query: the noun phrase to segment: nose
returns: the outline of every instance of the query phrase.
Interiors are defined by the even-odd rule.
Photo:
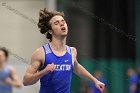
[[[62,21],[60,25],[63,26],[64,26],[64,23]]]

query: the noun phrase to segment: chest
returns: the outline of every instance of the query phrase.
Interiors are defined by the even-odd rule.
[[[47,56],[46,54],[45,65],[44,63],[45,68],[48,64],[54,63],[56,67],[55,70],[56,71],[71,71],[73,67],[72,62],[72,56],[67,54],[65,56],[59,57],[56,56],[52,54],[48,54]]]
[[[5,80],[6,78],[10,76],[10,70],[6,70],[8,69],[1,71],[0,72],[0,78],[1,80]]]

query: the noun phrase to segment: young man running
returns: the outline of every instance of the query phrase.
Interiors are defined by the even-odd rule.
[[[10,65],[7,64],[8,56],[9,55],[8,51],[4,48],[0,48],[0,93],[14,93],[12,91],[12,87],[17,87],[17,88],[21,87],[21,83],[14,67]]]
[[[40,89],[40,93],[70,93],[70,89],[72,74],[72,72],[74,72],[79,76],[85,78],[94,82],[97,88],[101,91],[103,91],[105,85],[94,77],[82,66],[78,63],[77,58],[77,52],[76,48],[67,46],[66,44],[66,40],[68,32],[68,29],[67,24],[63,17],[64,17],[64,14],[59,12],[49,12],[48,10],[44,9],[45,10],[40,10],[40,15],[38,25],[39,28],[41,33],[46,35],[46,36],[50,41],[50,42],[37,49],[33,54],[31,59],[31,63],[27,69],[27,70],[24,77],[23,83],[25,86],[35,84],[40,78],[40,84],[41,82]]]

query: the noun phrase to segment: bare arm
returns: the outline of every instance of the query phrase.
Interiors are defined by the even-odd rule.
[[[74,72],[79,76],[88,80],[89,80],[93,81],[96,85],[96,87],[100,89],[102,92],[104,89],[104,84],[99,81],[88,72],[83,66],[78,63],[77,58],[77,52],[75,48],[72,48],[73,57],[71,58],[73,58],[74,66]]]
[[[18,88],[21,87],[21,83],[18,76],[15,68],[11,66],[11,72],[12,80],[9,76],[6,80],[6,83],[10,85]]]
[[[35,84],[44,74],[44,72],[42,71],[39,72],[38,70],[40,66],[40,63],[37,61],[35,61],[31,63],[27,69],[27,70],[24,76],[23,82],[24,86]]]
[[[135,93],[137,88],[136,82],[135,84],[134,84],[130,87],[133,92]]]
[[[40,48],[36,50],[33,54],[31,60],[31,62],[26,71],[24,76],[23,83],[25,86],[34,84],[44,75],[43,71],[38,72],[39,67],[40,68],[43,61],[43,56],[44,56],[42,52],[44,51]]]
[[[43,48],[42,47],[38,49],[33,53],[31,60],[31,63],[27,69],[25,74],[24,77],[23,82],[24,86],[35,84],[38,80],[46,74],[50,73],[49,72],[54,70],[54,64],[52,64],[46,65],[48,66],[44,69],[40,71],[37,70],[44,64],[44,61],[45,57]]]

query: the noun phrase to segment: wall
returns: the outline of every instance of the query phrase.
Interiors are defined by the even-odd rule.
[[[6,47],[7,48],[14,53],[27,60],[28,63],[30,60],[31,55],[34,50],[47,42],[44,35],[41,35],[38,29],[37,24],[39,16],[39,10],[45,8],[43,7],[47,6],[46,0],[0,0],[0,46]],[[13,65],[17,70],[18,76],[19,74],[21,81],[23,78],[23,76],[28,65],[28,64],[23,62],[12,55],[10,55],[9,63]],[[39,89],[39,83],[29,87],[23,87],[20,89],[14,89],[14,93],[38,93]]]

